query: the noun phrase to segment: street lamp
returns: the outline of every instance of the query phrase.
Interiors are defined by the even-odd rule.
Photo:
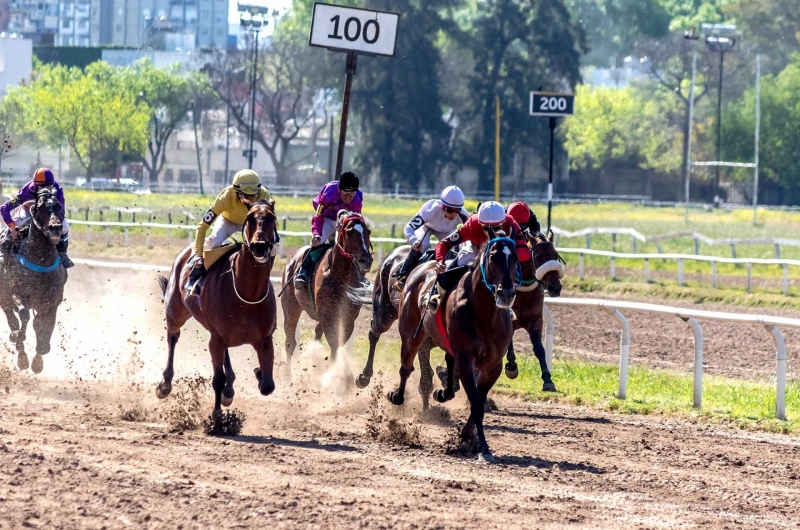
[[[253,35],[254,50],[253,61],[253,67],[251,93],[251,112],[250,129],[248,157],[248,168],[252,169],[253,165],[254,149],[253,151],[256,95],[257,67],[258,49],[258,37],[260,32],[268,24],[260,9],[254,9],[252,13],[248,11],[240,13],[240,26],[247,32]]]
[[[716,157],[717,162],[721,161],[721,117],[722,97],[724,54],[735,49],[739,39],[735,25],[729,24],[707,24],[703,23],[701,27],[702,32],[705,36],[705,42],[708,49],[713,52],[719,51],[720,55],[717,119],[717,134]],[[719,192],[720,166],[716,164],[715,171],[714,200],[715,204],[719,205]]]

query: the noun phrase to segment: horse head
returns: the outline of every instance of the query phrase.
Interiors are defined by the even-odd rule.
[[[242,239],[245,247],[253,256],[256,262],[261,265],[266,265],[273,252],[274,247],[279,241],[277,230],[277,218],[275,214],[275,202],[273,198],[267,201],[263,200],[254,203],[249,210],[242,231]]]
[[[337,217],[336,240],[336,246],[341,254],[352,259],[362,273],[365,274],[371,269],[373,262],[372,251],[372,247],[370,239],[371,232],[366,223],[365,219],[361,214],[352,212],[345,210],[339,210]]]
[[[496,234],[491,229],[489,233],[490,240],[481,251],[480,266],[483,282],[494,294],[496,306],[500,308],[511,308],[515,298],[515,289],[514,278],[518,262],[518,258],[515,241],[505,236],[504,232],[500,231]]]
[[[54,245],[58,244],[60,240],[63,227],[63,209],[55,194],[49,190],[43,190],[34,194],[35,198],[30,210],[33,226],[37,229]]]
[[[542,234],[538,234],[534,236],[529,236],[529,240],[532,245],[532,259],[535,270],[535,277],[543,289],[547,290],[550,297],[559,297],[562,289],[561,280],[565,274],[565,270],[564,261],[556,250],[553,241],[552,231],[548,239]]]

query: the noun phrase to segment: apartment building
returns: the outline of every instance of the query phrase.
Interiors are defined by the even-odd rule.
[[[55,40],[55,45],[60,46],[90,46],[91,42],[91,16],[92,0],[61,0],[59,3],[58,18],[59,16],[58,29]]]

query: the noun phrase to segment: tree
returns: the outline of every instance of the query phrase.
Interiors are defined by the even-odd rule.
[[[735,19],[748,40],[755,42],[760,51],[769,55],[769,61],[764,62],[764,71],[777,74],[791,61],[791,55],[797,51],[800,46],[800,14],[796,0],[739,0],[725,9],[726,14]]]
[[[120,69],[103,62],[97,62],[88,66],[85,73],[74,67],[68,69],[62,66],[43,66],[38,77],[27,90],[28,100],[28,111],[35,122],[39,136],[54,147],[61,146],[56,142],[63,139],[70,147],[72,153],[86,172],[87,180],[94,176],[103,156],[114,151],[137,155],[141,154],[146,143],[147,133],[148,112],[145,105],[137,101],[134,93],[126,84]]]
[[[24,112],[24,100],[18,96],[19,91],[13,87],[9,92],[0,102],[0,137],[2,137],[2,148],[0,148],[0,169],[2,169],[2,165],[6,158],[13,155],[13,150],[17,149],[22,143],[26,143],[32,140],[29,127]]]
[[[147,105],[150,116],[147,129],[147,152],[143,159],[143,165],[148,172],[151,183],[157,183],[160,174],[166,162],[166,144],[173,132],[186,122],[197,97],[210,94],[210,81],[205,73],[193,71],[186,72],[177,64],[169,68],[156,68],[149,59],[142,59],[124,72],[127,82],[139,100]]]

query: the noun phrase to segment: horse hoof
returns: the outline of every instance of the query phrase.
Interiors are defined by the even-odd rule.
[[[553,382],[545,382],[543,385],[542,390],[545,392],[557,392],[557,389]]]
[[[33,373],[38,374],[43,371],[43,357],[37,354],[33,359],[31,365],[31,369]]]
[[[258,367],[254,369],[254,373],[257,380],[257,381],[261,382],[261,381],[263,377],[261,369]]]
[[[371,377],[367,377],[363,374],[360,374],[356,377],[355,382],[357,388],[362,389],[366,388],[369,385]]]
[[[448,395],[445,390],[435,390],[432,396],[434,400],[438,403],[442,404],[447,402],[453,399],[454,395]]]
[[[491,454],[493,453],[486,451],[488,452],[483,452],[478,454],[478,459],[479,463],[492,464],[496,462],[495,457]]]
[[[262,377],[259,381],[259,390],[262,395],[267,396],[274,392],[275,388],[275,384],[273,380],[268,380]]]
[[[20,370],[26,370],[29,368],[30,364],[27,355],[23,352],[18,354],[18,360],[17,365]]]
[[[232,395],[229,397],[225,396],[223,392],[221,398],[221,402],[222,406],[227,408],[231,406],[234,400],[234,396]]]
[[[172,388],[171,383],[162,382],[157,385],[155,392],[158,399],[162,400],[166,398],[170,395]]]
[[[388,393],[387,394],[387,398],[392,404],[397,405],[402,405],[404,402],[404,395],[397,391],[393,391]]]
[[[516,379],[519,374],[518,367],[516,362],[508,362],[505,366],[505,374],[507,378],[512,379]]]

